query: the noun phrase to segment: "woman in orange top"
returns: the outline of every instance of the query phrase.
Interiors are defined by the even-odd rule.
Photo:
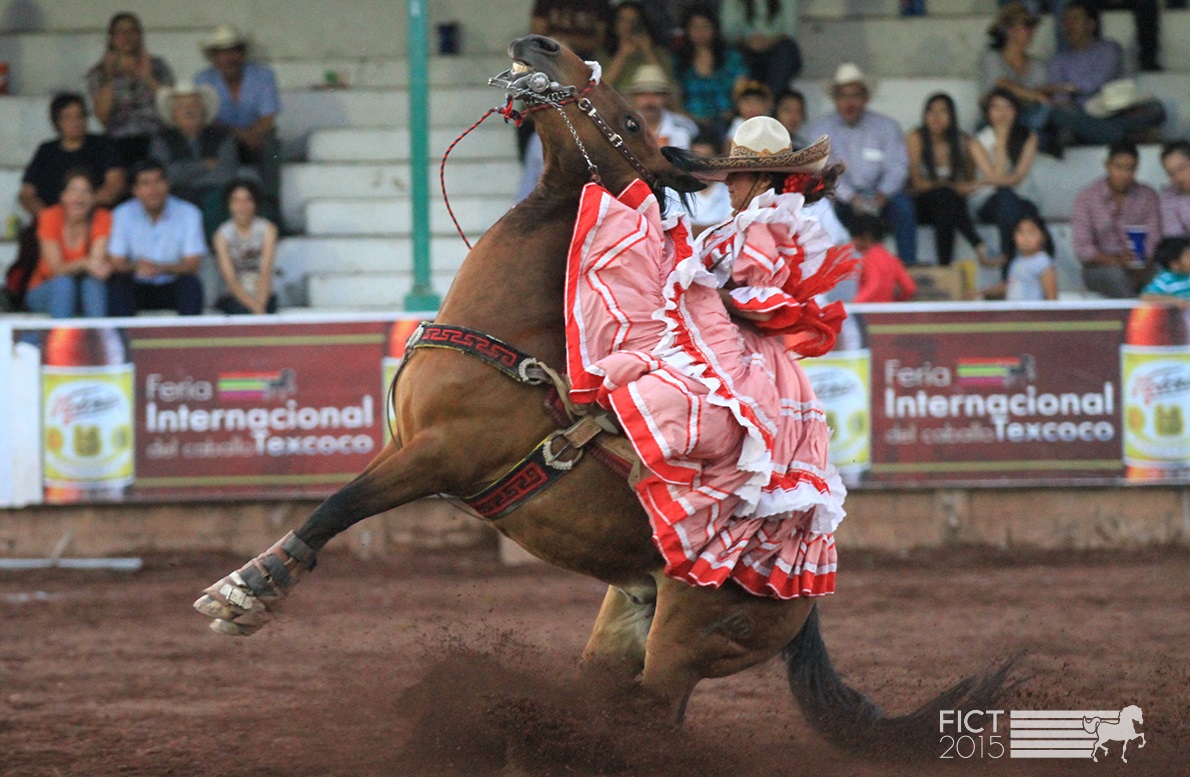
[[[54,318],[69,318],[77,316],[80,305],[84,317],[101,317],[107,314],[106,280],[112,270],[105,255],[112,224],[110,210],[95,207],[96,198],[90,174],[82,168],[68,171],[64,178],[65,185],[58,204],[44,209],[39,216],[37,230],[40,249],[39,261],[30,279],[26,299],[28,307],[35,312],[47,313]]]

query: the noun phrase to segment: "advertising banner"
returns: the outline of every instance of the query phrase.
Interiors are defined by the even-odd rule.
[[[114,326],[95,321],[16,333],[17,340],[40,350],[40,399],[43,500],[52,503],[118,500],[150,501],[283,496],[322,496],[330,493],[362,470],[387,441],[385,391],[417,320],[379,320],[308,323],[294,322],[259,324]]]
[[[15,330],[5,389],[15,409],[6,422],[7,504],[109,500],[160,501],[325,496],[356,475],[389,439],[386,388],[394,377],[416,317],[360,316],[237,321],[180,319],[44,322]],[[854,307],[833,353],[801,362],[827,414],[832,433],[831,457],[851,487],[1016,486],[1069,483],[1190,483],[1190,329],[1182,312],[1172,308],[1105,303],[1079,306],[907,305]]]

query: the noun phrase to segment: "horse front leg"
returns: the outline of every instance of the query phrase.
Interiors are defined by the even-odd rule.
[[[1127,745],[1130,740],[1125,738],[1122,743],[1122,749],[1121,758],[1124,763],[1127,763],[1126,755],[1126,751]]]
[[[270,620],[278,605],[302,577],[314,568],[317,554],[330,539],[364,518],[442,491],[443,444],[441,434],[424,431],[399,448],[393,441],[378,454],[363,472],[316,508],[301,528],[289,533],[266,551],[239,569],[208,587],[194,604],[195,610],[214,619],[210,628],[219,633],[232,636],[249,636]]]

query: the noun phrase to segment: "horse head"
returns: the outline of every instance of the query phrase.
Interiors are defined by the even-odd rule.
[[[601,82],[598,64],[585,62],[571,50],[546,36],[532,35],[513,40],[508,49],[513,66],[490,83],[505,87],[510,97],[519,98],[525,105],[524,115],[532,112],[546,160],[546,178],[550,189],[576,190],[591,179],[617,192],[639,177],[657,192],[666,187],[683,193],[701,190],[706,185],[673,164],[664,154],[641,118],[613,88]]]
[[[1144,725],[1143,713],[1140,707],[1136,705],[1129,705],[1121,710],[1119,721],[1122,723],[1127,720],[1130,720],[1134,723]]]

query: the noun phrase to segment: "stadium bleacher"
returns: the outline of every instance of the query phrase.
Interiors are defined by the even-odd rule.
[[[320,21],[286,20],[274,35],[258,25],[255,34],[283,89],[283,111],[279,124],[285,155],[282,206],[288,227],[298,233],[283,239],[277,260],[282,304],[334,309],[399,308],[412,283],[409,212],[409,145],[406,131],[408,67],[401,55],[402,32],[362,34],[360,19],[328,33]],[[890,114],[907,128],[917,125],[925,96],[939,90],[954,95],[965,127],[976,122],[975,70],[986,41],[984,31],[996,8],[991,0],[931,0],[927,17],[901,18],[897,0],[803,0],[802,46],[807,68],[797,84],[807,94],[810,119],[832,108],[821,84],[842,59],[854,60],[880,80],[871,108]],[[10,62],[11,96],[0,97],[0,216],[15,212],[21,170],[36,146],[51,135],[46,115],[49,94],[60,88],[81,89],[83,74],[103,47],[106,10],[92,12],[83,30],[55,17],[52,8],[41,26],[28,31],[0,31],[0,59]],[[466,252],[438,196],[437,162],[446,145],[500,98],[484,81],[507,65],[502,48],[525,27],[530,3],[519,1],[497,9],[476,10],[477,19],[463,19],[465,56],[431,59],[432,250],[435,288],[444,293]],[[511,204],[520,173],[511,131],[494,118],[458,145],[448,166],[447,183],[456,213],[472,241]],[[1060,278],[1064,291],[1079,293],[1078,268],[1068,250],[1070,205],[1080,187],[1102,174],[1103,149],[1070,149],[1062,161],[1041,157],[1033,174],[1041,190],[1041,207],[1058,238]],[[1165,72],[1140,74],[1140,90],[1163,99],[1170,116],[1162,135],[1166,140],[1190,135],[1190,11],[1162,11],[1162,56]],[[171,0],[143,11],[149,48],[168,59],[177,74],[190,74],[204,64],[197,45],[224,16],[201,21],[197,9]],[[1105,14],[1105,32],[1132,51],[1134,38],[1130,14]],[[1165,183],[1155,144],[1143,147],[1139,179],[1156,187]],[[1053,47],[1052,29],[1047,17],[1037,35],[1034,53],[1044,57]],[[13,242],[0,240],[0,261],[6,266],[14,254]],[[925,261],[932,255],[932,241],[924,228],[919,240]],[[179,10],[175,24],[160,24],[158,18],[174,5]],[[326,88],[328,71],[343,88]],[[311,43],[314,27],[328,40]],[[994,246],[994,229],[985,232]]]

